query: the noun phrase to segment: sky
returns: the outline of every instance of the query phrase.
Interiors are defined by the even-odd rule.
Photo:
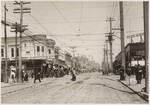
[[[92,59],[101,64],[104,56],[103,48],[104,50],[105,41],[107,38],[105,33],[109,33],[110,29],[110,23],[106,21],[107,18],[114,17],[115,21],[112,22],[112,28],[119,28],[120,23],[119,3],[119,1],[84,1],[35,1],[35,0],[30,3],[23,6],[31,9],[31,13],[27,13],[23,14],[23,24],[28,26],[28,31],[31,35],[36,34],[43,34],[47,35],[47,37],[55,40],[57,45],[63,50],[70,52],[72,54],[70,46],[76,46],[76,51],[75,55],[78,56],[85,55],[89,58]],[[143,31],[143,5],[141,1],[123,1],[124,19],[125,40],[125,44],[130,43],[130,39],[126,37],[133,34],[142,33]],[[2,1],[1,4],[1,19],[4,20],[4,6],[5,2],[8,10],[7,15],[7,21],[14,23],[15,22],[20,22],[20,14],[14,14],[12,9],[19,8],[19,5],[13,5],[14,1]],[[114,36],[113,47],[113,61],[115,60],[115,56],[119,53],[121,48],[120,41],[119,37],[120,37],[120,30],[113,31],[117,37]],[[16,35],[10,32],[10,27],[7,28],[8,37]],[[133,39],[134,42],[140,42],[140,36]],[[4,32],[3,25],[1,25],[1,36],[4,36]]]

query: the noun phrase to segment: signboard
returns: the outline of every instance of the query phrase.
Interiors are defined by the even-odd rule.
[[[139,61],[139,63],[141,66],[145,66],[145,61]]]
[[[138,62],[136,61],[131,61],[131,66],[134,66],[138,64]]]
[[[134,66],[140,64],[140,66],[145,66],[145,61],[144,60],[140,60],[138,61],[131,61],[131,66]]]
[[[132,38],[142,36],[145,34],[143,33],[137,33],[139,34],[135,34],[127,36],[127,38]]]

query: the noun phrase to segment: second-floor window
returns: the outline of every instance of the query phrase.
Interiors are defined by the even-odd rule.
[[[19,48],[17,48],[17,58],[19,55]]]
[[[44,52],[44,46],[42,46],[42,52]]]
[[[51,54],[51,49],[49,49],[49,54]]]
[[[40,47],[38,45],[37,47],[37,52],[41,51],[40,50]]]
[[[11,57],[14,57],[14,48],[11,48]]]
[[[4,49],[1,49],[1,57],[4,57]]]

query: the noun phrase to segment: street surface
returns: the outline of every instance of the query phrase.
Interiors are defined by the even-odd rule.
[[[71,75],[60,78],[44,78],[40,84],[38,81],[34,84],[33,82],[18,84],[20,85],[8,86],[2,87],[1,92],[1,103],[4,104],[55,104],[64,104],[71,103],[69,104],[81,103],[79,104],[87,103],[92,104],[90,103],[99,104],[115,104],[113,103],[122,104],[146,104],[147,102],[145,101],[132,91],[116,80],[119,79],[114,76],[103,76],[99,73],[98,72],[94,73],[89,73],[78,75],[77,76],[77,81],[72,82],[71,79]]]

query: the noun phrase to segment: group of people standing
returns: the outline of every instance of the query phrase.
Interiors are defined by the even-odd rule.
[[[70,75],[68,74],[72,75],[72,76],[71,80],[74,81],[76,81],[76,74],[77,70],[75,68],[71,69],[72,68],[66,68],[62,66],[58,67],[58,65],[54,65],[53,67],[48,67],[46,71],[47,72],[44,72],[44,68],[42,67],[37,67],[33,69],[35,70],[26,70],[24,66],[22,66],[21,75],[21,80],[22,82],[27,81],[28,81],[29,76],[30,77],[34,78],[34,83],[36,83],[36,80],[40,80],[38,81],[41,82],[41,79],[45,78],[43,77],[49,78],[47,77],[53,78],[53,77],[57,78],[62,77],[66,75]],[[15,83],[16,81],[17,83],[18,73],[18,68],[17,70],[14,66],[10,66],[10,78],[9,78],[11,82]]]
[[[136,64],[134,68],[133,66],[135,77],[136,75],[137,84],[141,84],[141,81],[144,73],[142,72],[144,71],[142,67],[141,68],[140,64],[137,65]],[[120,70],[120,80],[124,80],[125,78],[125,71],[123,67],[121,67]],[[130,67],[127,67],[126,72],[126,74],[130,77],[132,73],[132,71]]]

